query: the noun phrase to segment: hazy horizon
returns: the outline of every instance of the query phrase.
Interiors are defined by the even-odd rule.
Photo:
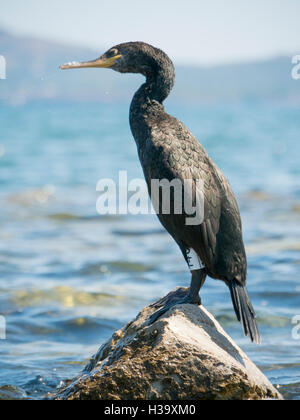
[[[251,57],[242,59],[238,59],[235,61],[206,62],[186,62],[178,60],[173,58],[175,64],[181,67],[197,68],[210,69],[208,68],[228,67],[238,65],[243,65],[261,63],[268,62],[282,58],[293,58],[293,53],[286,52],[284,53],[274,53],[269,55],[258,57]],[[70,42],[63,40],[57,40],[42,36],[37,36],[29,34],[23,34],[17,33],[4,26],[0,24],[0,38],[1,36],[1,32],[12,37],[16,39],[28,40],[40,42],[58,47],[69,47],[72,49],[76,49],[89,52],[89,50],[93,53],[97,52],[99,49],[94,46],[82,45],[75,43]],[[101,51],[101,45],[100,47],[100,53],[105,52],[105,46]],[[299,46],[299,52],[300,50],[300,44]],[[165,52],[168,53],[167,49]],[[0,54],[1,56],[1,49]]]
[[[126,41],[141,40],[152,44],[165,50],[177,63],[187,65],[214,65],[257,61],[284,55],[300,54],[300,26],[297,19],[300,14],[300,3],[296,0],[287,0],[284,4],[279,0],[266,0],[262,3],[257,0],[252,2],[229,0],[225,3],[219,0],[205,1],[191,0],[183,4],[177,0],[161,2],[154,0],[150,3],[143,3],[132,0],[125,2],[112,0],[109,5],[97,0],[75,1],[66,0],[62,3],[57,0],[48,3],[31,0],[25,2],[18,0],[12,0],[1,7],[0,27],[14,35],[37,38],[62,44],[99,50],[99,53],[115,44]]]

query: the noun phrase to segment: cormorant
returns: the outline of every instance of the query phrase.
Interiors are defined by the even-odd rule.
[[[197,192],[195,185],[196,180],[201,180],[203,184],[204,210],[202,223],[195,225],[186,225],[184,214],[175,214],[174,209],[168,214],[161,213],[161,208],[157,211],[159,220],[179,246],[192,274],[191,283],[188,294],[179,300],[167,303],[150,318],[150,323],[154,322],[164,313],[174,305],[180,303],[201,304],[199,292],[207,276],[224,281],[229,288],[233,304],[238,320],[242,322],[245,335],[249,335],[253,342],[259,343],[260,339],[255,319],[255,313],[250,301],[246,287],[247,263],[243,241],[241,219],[237,202],[228,181],[208,155],[203,147],[180,121],[165,112],[163,102],[169,94],[175,82],[175,72],[173,64],[169,57],[161,50],[143,42],[129,42],[114,46],[96,60],[87,62],[74,62],[63,65],[60,69],[87,68],[110,68],[121,73],[140,73],[146,77],[146,81],[134,95],[130,108],[130,127],[136,143],[139,156],[149,191],[151,191],[151,179],[161,180],[188,179],[193,183],[192,194],[194,203]]]

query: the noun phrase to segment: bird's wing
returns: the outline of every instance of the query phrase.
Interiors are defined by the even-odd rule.
[[[153,130],[150,144],[152,148],[148,152],[147,148],[143,149],[143,160],[147,159],[144,168],[146,179],[156,178],[179,179],[183,182],[187,180],[192,180],[193,186],[193,203],[198,193],[197,180],[202,182],[201,192],[203,200],[203,219],[198,225],[188,226],[186,222],[186,215],[182,216],[158,214],[160,221],[177,242],[193,248],[198,254],[208,269],[210,276],[218,278],[231,278],[233,273],[238,270],[234,267],[229,266],[234,259],[236,253],[238,259],[242,245],[239,229],[228,229],[228,225],[235,227],[241,224],[238,207],[233,193],[227,180],[217,166],[209,157],[205,150],[198,141],[182,123],[168,115],[164,121]],[[226,249],[225,253],[217,252],[219,248]],[[226,225],[226,229],[222,229],[222,225]],[[244,264],[237,263],[237,267]]]

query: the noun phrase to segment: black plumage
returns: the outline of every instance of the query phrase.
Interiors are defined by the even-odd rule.
[[[206,267],[193,272],[189,295],[178,303],[200,303],[199,291],[207,276],[224,281],[230,289],[233,304],[238,320],[242,322],[245,334],[250,336],[253,341],[259,343],[259,337],[253,309],[246,288],[247,262],[243,241],[241,219],[237,203],[228,181],[216,165],[209,157],[204,148],[181,122],[167,113],[162,104],[172,89],[175,79],[175,73],[173,63],[163,51],[141,42],[130,42],[115,46],[97,60],[85,63],[72,63],[61,68],[96,67],[109,67],[121,73],[141,73],[146,77],[146,81],[135,94],[130,107],[130,126],[137,145],[138,153],[148,187],[150,193],[152,179],[167,180],[179,179],[183,182],[188,179],[195,183],[198,178],[203,182],[204,204],[204,219],[202,224],[189,226],[185,222],[187,215],[174,214],[171,207],[171,214],[164,214],[158,209],[158,219],[178,244],[185,258],[187,258],[187,249],[194,249]],[[174,303],[164,305],[151,319],[151,323],[169,309]],[[193,188],[193,195],[197,190]]]

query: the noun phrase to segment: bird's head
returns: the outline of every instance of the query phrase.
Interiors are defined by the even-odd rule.
[[[65,64],[60,67],[62,69],[89,68],[110,68],[121,73],[140,73],[147,76],[160,67],[165,65],[170,66],[173,70],[173,65],[171,61],[164,52],[148,44],[141,42],[129,42],[117,45],[111,48],[97,59],[92,61],[82,62],[73,62]]]

